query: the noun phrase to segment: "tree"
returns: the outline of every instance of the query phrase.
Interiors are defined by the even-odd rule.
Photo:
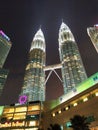
[[[90,130],[89,127],[90,123],[88,122],[87,121],[87,117],[78,115],[76,115],[72,118],[70,118],[71,126],[69,126],[73,128],[73,130]]]
[[[61,130],[61,128],[59,124],[53,124],[55,125],[50,124],[50,128],[46,129],[49,130]]]

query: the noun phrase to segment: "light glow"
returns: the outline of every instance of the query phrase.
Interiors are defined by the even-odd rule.
[[[27,96],[25,95],[23,95],[19,97],[19,103],[22,104],[26,103],[27,101]]]
[[[16,107],[15,112],[23,112],[27,110],[27,107]]]
[[[52,116],[55,117],[55,113],[53,113]]]
[[[97,24],[95,25],[94,25],[98,30],[98,24]]]
[[[98,96],[98,92],[96,92],[95,95]]]
[[[32,106],[28,106],[28,111],[31,111],[40,110],[40,106],[38,105],[34,105]]]
[[[0,115],[1,117],[4,107],[4,106],[0,106]]]
[[[86,98],[83,99],[83,102],[89,101],[88,100],[87,96]]]
[[[0,29],[0,33],[6,40],[10,41],[10,38],[1,30]]]
[[[29,127],[30,126],[36,126],[36,122],[34,121],[30,121]]]
[[[78,105],[78,103],[74,103],[73,105],[74,107]]]
[[[30,50],[30,51],[34,49],[40,49],[44,51],[44,53],[46,48],[45,44],[45,40],[44,35],[41,29],[39,29],[35,35],[33,39],[32,44]]]
[[[61,111],[61,110],[59,110],[58,112],[60,115]]]
[[[68,110],[70,108],[67,107],[64,109]]]

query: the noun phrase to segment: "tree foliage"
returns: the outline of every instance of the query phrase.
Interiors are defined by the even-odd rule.
[[[61,130],[61,128],[59,124],[53,124],[55,125],[50,124],[50,127],[46,130]]]
[[[90,130],[89,127],[90,123],[88,122],[87,121],[87,117],[78,115],[76,115],[72,118],[70,118],[71,126],[69,126],[73,128],[73,130]]]

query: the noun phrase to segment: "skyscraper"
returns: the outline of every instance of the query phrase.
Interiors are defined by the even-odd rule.
[[[2,68],[4,64],[8,54],[12,45],[9,37],[1,30],[0,31],[0,95],[1,95],[4,85],[6,81],[7,77],[9,71],[5,69]]]
[[[9,71],[5,69],[1,69],[0,67],[0,96],[2,93],[2,91],[6,81],[8,73],[9,73]]]
[[[65,94],[71,90],[74,90],[77,85],[87,78],[83,64],[81,58],[78,48],[73,35],[71,31],[67,25],[63,22],[62,23],[60,27],[59,34],[59,40],[58,38],[59,44],[59,51],[60,59],[62,66],[61,70],[62,72],[62,76],[63,82],[64,92]]]
[[[11,47],[11,42],[8,36],[5,34],[4,33],[1,29],[0,31],[0,68],[2,68],[6,59]]]
[[[32,43],[31,46],[29,54],[28,64],[27,64],[25,72],[24,83],[22,88],[22,92],[21,93],[20,98],[22,101],[26,99],[22,96],[25,95],[27,96],[27,100],[30,101],[35,101],[39,100],[40,101],[44,101],[45,99],[45,71],[44,73],[45,59],[46,55],[45,50],[46,46],[45,45],[45,41],[43,33],[41,29],[39,29],[37,33],[35,35]]]
[[[98,24],[96,25],[93,26],[95,27],[91,27],[87,28],[87,32],[95,48],[98,54]]]

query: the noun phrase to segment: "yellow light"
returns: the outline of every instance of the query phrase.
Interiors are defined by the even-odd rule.
[[[58,113],[59,113],[60,115],[61,111],[60,109]]]
[[[79,104],[75,103],[73,105],[74,107],[78,105]]]
[[[31,111],[34,110],[32,111],[36,110],[40,110],[40,106],[38,105],[31,105],[33,106],[28,106],[28,111]]]
[[[9,124],[7,123],[6,121],[5,125]]]
[[[96,92],[95,95],[98,96],[98,92]]]
[[[53,113],[52,116],[55,117],[55,113]]]
[[[36,121],[30,121],[29,127],[30,126],[36,126]]]
[[[87,96],[86,98],[83,99],[83,102],[89,101],[88,100]]]
[[[67,107],[64,109],[68,110],[70,108]]]

